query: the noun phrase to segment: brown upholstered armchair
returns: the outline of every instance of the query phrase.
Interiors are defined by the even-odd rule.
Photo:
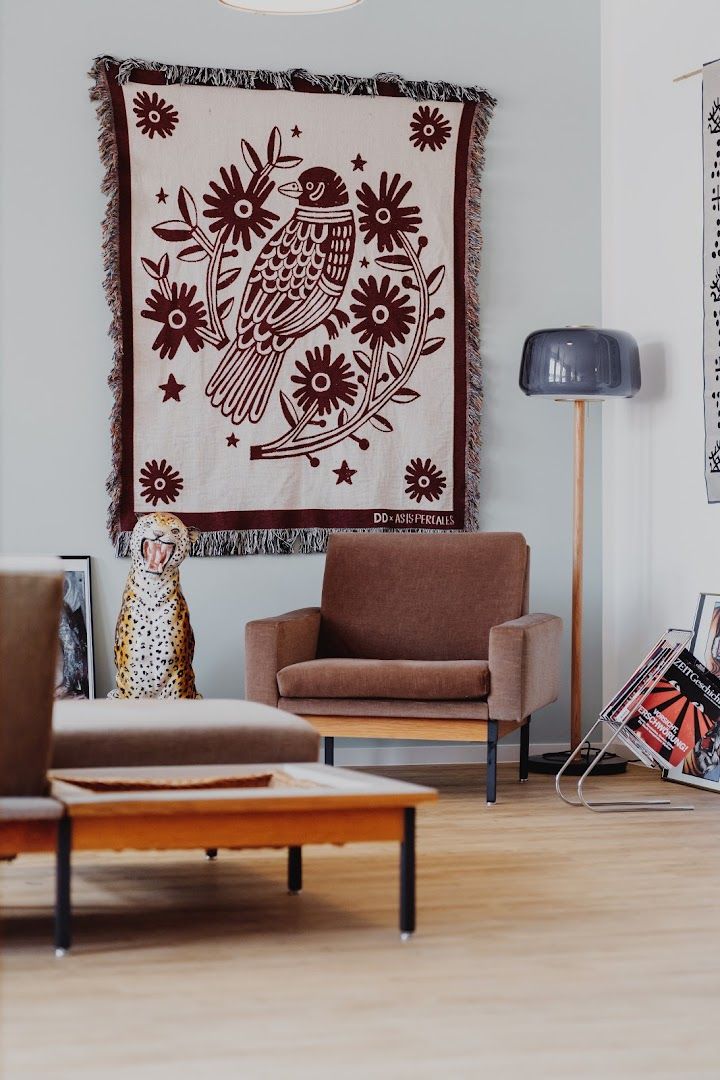
[[[562,621],[554,615],[527,614],[529,549],[521,533],[439,535],[333,534],[328,547],[321,605],[251,622],[246,627],[246,697],[305,716],[325,738],[325,761],[333,763],[334,737],[408,739],[487,743],[487,801],[496,801],[497,740],[520,727],[521,735],[520,780],[527,779],[530,714],[557,699]]]

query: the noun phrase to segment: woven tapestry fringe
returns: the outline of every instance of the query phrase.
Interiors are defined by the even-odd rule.
[[[102,225],[102,242],[105,294],[111,313],[109,332],[113,345],[113,358],[108,383],[114,395],[110,418],[111,424],[111,470],[105,487],[111,500],[108,509],[107,526],[112,540],[117,547],[120,541],[119,520],[121,489],[122,437],[121,426],[123,349],[122,344],[122,312],[119,243],[119,189],[117,179],[117,147],[110,93],[104,64],[96,61],[89,74],[94,81],[90,94],[91,100],[95,102],[99,126],[99,148],[101,161],[104,171],[101,190],[107,197],[106,213]]]
[[[290,529],[288,530],[259,530],[221,531],[202,533],[191,549],[191,556],[209,557],[268,554],[272,555],[291,554],[308,554],[321,553],[326,550],[330,531],[326,529]],[[118,557],[125,557],[130,555],[131,532],[119,532],[115,541],[115,552]]]
[[[410,81],[390,72],[371,77],[314,74],[298,68],[282,72],[182,66],[132,59],[121,61],[104,55],[95,60],[89,74],[94,83],[89,94],[96,104],[99,126],[99,149],[104,172],[102,190],[108,200],[103,226],[104,289],[111,312],[110,336],[113,343],[113,360],[108,382],[114,395],[111,416],[112,464],[106,487],[109,495],[108,528],[117,556],[129,556],[131,533],[119,530],[121,471],[122,340],[117,168],[117,150],[111,101],[106,72],[108,65],[118,65],[118,83],[127,83],[136,69],[163,71],[169,83],[250,88],[270,85],[280,90],[295,90],[297,82],[309,83],[329,93],[375,96],[389,83],[403,96],[420,101],[431,100],[477,103],[470,148],[467,205],[466,255],[468,388],[466,431],[466,531],[477,531],[480,526],[480,463],[483,396],[478,285],[482,244],[480,224],[481,181],[484,164],[484,141],[497,100],[483,88],[459,86],[448,82]],[[191,550],[195,556],[312,553],[325,552],[330,529],[290,529],[230,531],[203,533]],[[413,529],[404,532],[433,532],[437,530]],[[381,529],[332,531],[395,531]]]
[[[93,69],[104,68],[108,64],[118,65],[118,80],[120,84],[127,83],[135,70],[163,71],[169,84],[207,85],[248,89],[270,85],[279,90],[294,90],[298,81],[311,84],[326,92],[346,95],[375,96],[380,92],[383,84],[392,84],[402,96],[421,101],[431,100],[436,101],[469,102],[485,105],[491,112],[496,100],[483,88],[461,86],[444,81],[411,81],[393,73],[381,73],[371,77],[362,77],[339,75],[320,75],[301,69],[291,69],[286,71],[252,70],[184,66],[134,59],[118,60],[110,56],[100,56],[94,62]]]
[[[466,426],[466,506],[465,531],[478,531],[480,526],[481,456],[481,425],[483,398],[479,297],[478,288],[482,249],[481,210],[482,175],[484,164],[484,143],[492,110],[477,110],[470,145],[467,203],[466,274],[467,320],[467,374],[468,380]]]

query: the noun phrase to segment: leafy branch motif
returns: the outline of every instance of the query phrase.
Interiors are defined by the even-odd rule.
[[[365,451],[371,443],[361,430],[369,426],[382,433],[393,432],[393,424],[385,414],[389,406],[409,404],[419,399],[420,393],[409,385],[421,359],[440,350],[446,338],[428,335],[431,321],[445,317],[442,307],[431,310],[431,297],[441,288],[446,272],[443,264],[426,273],[421,256],[428,245],[427,237],[410,238],[422,222],[418,208],[402,204],[411,187],[410,181],[401,186],[397,173],[391,182],[383,172],[378,193],[373,192],[366,183],[358,193],[360,214],[359,223],[366,244],[377,243],[380,252],[391,251],[375,259],[375,264],[385,270],[402,275],[400,285],[392,285],[388,274],[379,281],[371,274],[352,294],[357,302],[350,307],[356,317],[352,332],[359,335],[359,344],[369,344],[369,352],[359,349],[352,352],[356,367],[351,373],[363,390],[357,394],[355,384],[348,381],[348,367],[342,355],[326,367],[322,372],[316,364],[314,379],[312,372],[312,353],[308,353],[308,366],[296,365],[305,377],[292,380],[303,385],[293,394],[305,408],[300,413],[285,392],[280,394],[281,408],[289,429],[274,441],[250,447],[251,460],[307,456],[313,468],[320,464],[317,454],[350,437]],[[327,404],[334,380],[336,409]],[[412,331],[404,358],[396,347],[404,343]],[[323,413],[332,413],[332,421],[323,419]],[[402,295],[400,286],[410,292]],[[415,293],[412,305],[409,293]]]
[[[720,473],[720,441],[716,441],[714,448],[710,452],[708,456],[708,460],[710,468],[710,472],[715,473]]]
[[[720,268],[717,269],[710,286],[710,292],[711,298],[714,303],[720,303]]]
[[[234,296],[221,301],[218,294],[232,285],[242,270],[238,267],[223,269],[223,259],[238,257],[238,249],[227,245],[242,242],[244,250],[250,250],[253,236],[263,237],[277,217],[263,206],[276,185],[269,178],[274,169],[289,169],[301,163],[301,157],[282,154],[282,141],[279,129],[275,126],[268,137],[265,163],[250,143],[243,139],[241,145],[243,158],[251,173],[250,181],[244,186],[237,165],[219,169],[222,183],[210,182],[211,193],[202,196],[208,208],[203,211],[203,216],[212,219],[207,232],[199,220],[198,209],[191,193],[183,185],[178,190],[177,203],[180,217],[159,223],[152,230],[158,237],[171,243],[191,243],[178,252],[177,259],[183,262],[207,262],[205,273],[205,298],[207,311],[203,308],[203,320],[194,327],[197,336],[219,349],[227,345],[229,340],[223,321],[232,311]],[[168,280],[169,260],[166,253],[157,264],[144,257],[141,261],[147,273],[158,283],[160,294],[169,300],[176,286]]]
[[[716,98],[712,104],[708,113],[708,125],[710,133],[716,135],[720,134],[720,99]]]

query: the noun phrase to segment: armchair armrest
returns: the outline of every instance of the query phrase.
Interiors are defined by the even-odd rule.
[[[490,693],[488,699],[490,719],[522,721],[534,711],[556,700],[559,693],[560,652],[562,632],[562,620],[556,616],[545,614],[529,614],[491,628],[489,638]]]
[[[320,621],[320,608],[303,608],[279,616],[250,621],[246,624],[245,640],[246,650],[245,655],[246,699],[277,707],[278,699],[277,673],[282,667],[316,658]]]

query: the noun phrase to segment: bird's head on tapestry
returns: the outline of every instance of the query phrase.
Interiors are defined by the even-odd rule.
[[[298,199],[299,206],[322,208],[329,208],[341,206],[348,204],[349,200],[348,192],[345,184],[339,175],[330,168],[319,166],[305,170],[301,173],[298,180],[280,186],[278,190],[284,195]]]

